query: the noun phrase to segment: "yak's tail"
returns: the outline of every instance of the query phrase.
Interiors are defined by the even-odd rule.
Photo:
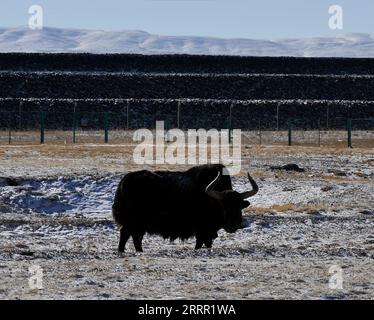
[[[112,207],[112,215],[114,220],[117,224],[121,225],[121,221],[120,212],[121,214],[120,200],[122,185],[122,181],[121,181],[116,191],[113,204]]]

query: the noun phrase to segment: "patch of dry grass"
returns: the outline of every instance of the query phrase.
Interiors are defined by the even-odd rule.
[[[42,167],[67,167],[71,168],[82,167],[94,167],[104,169],[121,169],[132,170],[145,169],[154,170],[158,169],[177,170],[184,170],[192,166],[190,165],[156,165],[140,166],[134,163],[133,158],[134,145],[106,144],[47,144],[42,145],[38,144],[30,145],[0,145],[0,166],[12,164]],[[333,157],[340,155],[352,155],[363,154],[367,156],[374,155],[374,149],[350,149],[346,148],[314,147],[259,146],[247,147],[243,146],[242,153],[243,165],[249,164],[252,159],[263,160],[264,163],[276,158],[280,159],[295,155],[302,158],[325,156]],[[271,174],[281,178],[289,176],[290,174],[297,175],[298,179],[306,177],[305,173],[268,172],[265,166],[263,169],[259,169],[251,170],[251,174],[256,178],[267,177]],[[348,178],[325,175],[320,179],[342,181]],[[374,158],[367,160],[367,157],[362,160],[364,165],[374,165]],[[239,174],[244,176],[247,170],[243,168],[243,171]]]
[[[345,154],[347,155],[361,153],[370,154],[374,154],[374,148],[350,148],[344,147],[324,146],[320,147],[314,146],[244,146],[242,151],[250,151],[254,153],[269,154],[283,154],[287,155],[294,154],[307,154],[324,155],[328,154],[337,155]]]
[[[245,213],[253,213],[260,214],[273,213],[277,213],[294,212],[301,213],[314,214],[318,213],[322,211],[335,211],[340,209],[336,206],[327,206],[323,204],[311,205],[298,205],[290,203],[286,204],[277,204],[270,207],[250,207],[244,210]]]

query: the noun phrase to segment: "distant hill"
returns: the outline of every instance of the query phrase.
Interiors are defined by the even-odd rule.
[[[0,52],[79,52],[102,53],[130,53],[153,54],[171,54],[175,53],[184,54],[238,55],[245,56],[284,56],[307,57],[374,57],[374,36],[367,34],[348,34],[335,37],[321,37],[298,39],[257,40],[249,39],[224,39],[209,37],[175,36],[163,36],[150,34],[142,31],[107,31],[49,28],[41,30],[31,30],[26,27],[17,27],[13,28],[0,28]]]

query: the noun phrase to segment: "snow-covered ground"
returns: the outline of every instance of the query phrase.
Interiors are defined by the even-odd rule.
[[[117,255],[118,231],[111,218],[111,204],[118,181],[126,171],[140,169],[131,163],[131,148],[119,146],[90,145],[34,146],[0,146],[0,190],[0,298],[16,298],[70,299],[166,298],[249,299],[257,298],[374,299],[374,149],[358,149],[262,147],[245,148],[243,174],[233,178],[235,189],[242,190],[248,186],[244,173],[249,169],[258,182],[261,191],[251,201],[251,207],[244,212],[248,227],[232,235],[221,230],[211,252],[205,249],[197,252],[193,250],[194,240],[170,243],[157,237],[145,236],[143,254],[136,254],[130,240],[123,255]],[[34,265],[43,269],[43,289],[36,290],[29,287],[30,269]],[[333,289],[328,286],[332,275],[328,272],[332,266],[342,269],[343,289]],[[270,168],[289,163],[297,163],[305,172],[287,172]]]
[[[153,54],[171,54],[176,53],[189,54],[231,55],[254,56],[286,56],[309,57],[374,57],[374,39],[372,35],[359,33],[342,35],[334,37],[320,37],[297,39],[271,39],[267,40],[253,39],[225,39],[208,37],[174,36],[153,35],[142,31],[113,31],[45,28],[41,30],[32,30],[26,27],[0,28],[0,52],[80,52],[103,53],[130,53]]]
[[[99,217],[107,218],[111,211],[111,205],[113,201],[113,192],[118,184],[120,177],[111,177],[98,178],[87,176],[83,176],[72,178],[65,178],[61,176],[54,179],[31,180],[19,181],[19,186],[14,187],[8,186],[2,188],[1,196],[3,204],[8,204],[11,209],[16,212],[33,213],[56,214],[62,213],[71,214],[81,214],[96,218]]]

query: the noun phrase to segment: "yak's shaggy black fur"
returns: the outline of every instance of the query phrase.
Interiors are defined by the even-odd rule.
[[[133,238],[136,251],[142,251],[141,243],[144,233],[155,234],[173,240],[179,238],[183,240],[196,236],[196,249],[200,249],[204,243],[210,249],[219,229],[224,228],[229,232],[233,232],[240,228],[242,220],[241,210],[249,205],[249,201],[244,201],[237,192],[233,191],[230,175],[222,175],[225,167],[221,165],[206,165],[195,167],[185,172],[177,172],[161,171],[151,172],[145,170],[126,174],[119,184],[115,197],[112,211],[114,219],[121,227],[120,235],[119,252],[124,251],[125,245],[131,235]],[[205,191],[206,187],[216,178],[219,172],[222,176],[214,186],[214,192],[221,191],[222,199],[218,200],[208,195]]]

